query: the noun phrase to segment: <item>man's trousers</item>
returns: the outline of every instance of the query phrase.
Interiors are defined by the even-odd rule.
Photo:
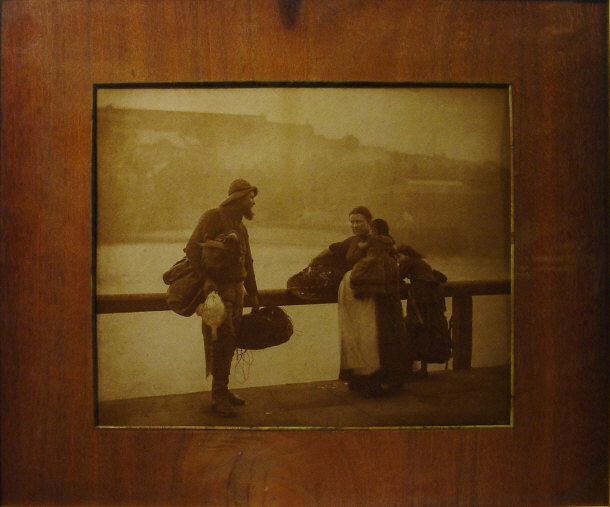
[[[230,282],[228,283],[217,283],[218,292],[225,306],[225,319],[217,330],[217,337],[213,341],[211,329],[207,324],[202,324],[206,357],[206,377],[211,373],[213,377],[212,386],[212,397],[228,392],[228,384],[232,360],[236,346],[236,338],[243,311],[244,290],[242,282]]]

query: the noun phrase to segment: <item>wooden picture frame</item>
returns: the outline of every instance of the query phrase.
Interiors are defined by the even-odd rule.
[[[205,2],[82,1],[50,0],[35,2],[3,1],[2,24],[0,226],[2,230],[1,479],[2,503],[81,503],[281,505],[541,505],[608,504],[607,248],[608,176],[608,8],[605,2],[576,2],[416,0],[412,2],[289,1]],[[91,278],[91,148],[92,84],[96,83],[231,81],[318,81],[510,83],[513,97],[515,274],[513,283],[515,348],[514,427],[490,429],[292,432],[99,429],[94,420]]]

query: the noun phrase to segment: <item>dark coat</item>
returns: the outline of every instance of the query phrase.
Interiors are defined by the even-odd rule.
[[[410,257],[400,263],[400,273],[403,278],[409,278],[410,284],[407,302],[407,312],[405,323],[411,349],[414,351],[414,359],[430,363],[445,363],[451,356],[451,343],[450,330],[445,314],[446,309],[445,300],[440,290],[440,281],[446,281],[446,277],[441,273],[432,269],[430,265],[421,258]]]
[[[338,263],[344,264],[345,272],[349,270],[361,259],[366,255],[366,249],[364,245],[366,242],[366,238],[362,238],[358,236],[352,236],[342,241],[329,245],[329,249]]]
[[[210,278],[218,283],[243,281],[245,289],[250,296],[256,295],[258,291],[253,266],[253,261],[250,248],[248,232],[242,221],[242,217],[233,206],[222,206],[206,211],[201,217],[184,250],[194,270],[202,280]],[[235,256],[227,250],[228,264],[222,268],[206,266],[205,259],[205,245],[218,238],[231,233],[237,234],[238,240],[238,252]]]

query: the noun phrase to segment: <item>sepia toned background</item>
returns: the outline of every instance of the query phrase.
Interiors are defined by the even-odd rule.
[[[2,2],[1,134],[2,169],[0,173],[1,283],[1,486],[3,503],[81,504],[340,505],[585,505],[608,503],[607,244],[608,91],[607,86],[607,3],[601,2],[451,0],[375,1],[291,1],[253,0],[243,2],[8,0]],[[515,241],[515,428],[349,432],[335,431],[291,432],[95,429],[91,284],[92,248],[92,88],[94,83],[299,80],[482,83],[510,83],[513,93]]]
[[[166,291],[160,275],[177,260],[202,212],[221,203],[233,178],[245,178],[259,187],[255,220],[248,224],[259,289],[284,289],[289,277],[304,268],[319,251],[351,234],[346,213],[360,203],[388,221],[397,244],[409,244],[424,253],[428,262],[454,281],[510,279],[510,226],[511,182],[509,92],[507,87],[336,87],[176,88],[151,89],[102,88],[97,89],[96,140],[96,290],[98,294],[157,293]],[[97,315],[98,393],[100,401],[210,390],[211,378],[204,378],[204,358],[199,317],[186,318],[168,312]],[[336,379],[339,371],[339,338],[335,305],[286,307],[297,331],[291,342],[278,348],[253,352],[233,367],[232,386],[245,387]],[[473,366],[509,365],[511,337],[510,296],[476,297]]]

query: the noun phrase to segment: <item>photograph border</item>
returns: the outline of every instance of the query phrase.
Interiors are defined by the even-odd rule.
[[[92,321],[94,406],[95,427],[99,429],[168,429],[263,431],[280,431],[284,430],[307,431],[318,431],[322,430],[337,431],[444,429],[475,429],[514,428],[514,340],[514,205],[513,182],[514,176],[512,91],[510,83],[397,82],[365,81],[344,81],[340,82],[320,81],[217,81],[214,82],[113,83],[97,83],[93,84],[92,144],[92,313],[94,317]],[[509,246],[509,297],[510,303],[509,336],[509,384],[510,397],[508,411],[508,424],[425,425],[375,426],[368,427],[360,426],[255,426],[222,424],[214,425],[178,425],[174,426],[152,425],[111,425],[99,423],[98,375],[99,375],[97,322],[98,306],[110,302],[97,294],[97,197],[98,193],[97,160],[98,145],[97,130],[98,91],[106,89],[121,90],[171,90],[182,89],[195,90],[218,89],[256,89],[259,88],[285,88],[336,89],[340,88],[359,89],[494,89],[505,90],[508,103],[508,124],[509,180],[508,195],[510,216],[508,222],[509,228],[507,241]],[[148,297],[158,299],[161,294],[144,294]],[[149,299],[146,305],[159,306],[157,301],[153,302]],[[247,295],[245,307],[251,305]],[[133,306],[142,307],[135,300]],[[128,294],[130,298],[137,294]]]

